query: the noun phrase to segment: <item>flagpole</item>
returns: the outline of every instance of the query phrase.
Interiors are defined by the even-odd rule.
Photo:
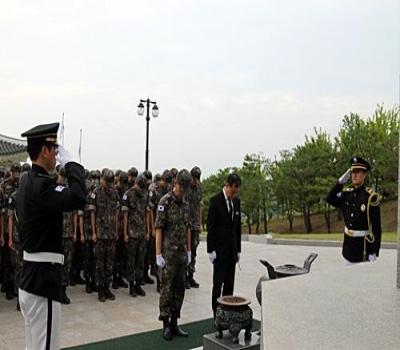
[[[79,163],[81,163],[81,155],[82,139],[82,127],[80,130],[80,135],[79,150]]]

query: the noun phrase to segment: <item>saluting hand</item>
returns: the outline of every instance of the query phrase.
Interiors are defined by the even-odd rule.
[[[338,180],[339,183],[343,185],[344,184],[350,179],[351,173],[351,168],[349,168]]]
[[[69,153],[62,145],[58,145],[58,151],[56,159],[59,162],[62,167],[64,167],[67,163],[72,161],[72,158]]]

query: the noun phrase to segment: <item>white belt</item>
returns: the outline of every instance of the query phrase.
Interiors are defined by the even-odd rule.
[[[23,260],[25,261],[36,262],[40,262],[57,263],[63,265],[64,263],[64,255],[62,254],[46,252],[29,253],[25,251],[23,251]]]
[[[345,227],[344,231],[348,236],[355,237],[364,237],[368,235],[368,230],[351,230],[346,227]]]

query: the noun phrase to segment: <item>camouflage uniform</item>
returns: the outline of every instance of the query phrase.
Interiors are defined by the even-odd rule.
[[[123,203],[122,212],[128,212],[128,235],[129,239],[127,245],[128,254],[127,269],[127,278],[130,283],[141,284],[144,273],[143,269],[144,265],[144,258],[146,247],[146,243],[145,239],[146,233],[146,213],[148,204],[147,199],[146,190],[133,187],[126,192],[123,198]]]
[[[69,285],[70,274],[71,270],[72,263],[73,249],[74,244],[73,239],[73,212],[63,212],[63,247],[64,261],[62,277],[62,286],[65,287]]]
[[[83,219],[84,233],[83,231],[84,238],[84,258],[83,265],[84,275],[86,283],[86,291],[89,293],[96,288],[96,282],[95,276],[96,262],[94,250],[94,244],[92,238],[91,212],[89,209],[89,204],[87,204],[84,209],[78,211],[78,222],[82,217]],[[87,198],[87,203],[91,202],[90,201],[92,188],[90,184],[87,184],[90,186],[87,187],[89,191]]]
[[[95,212],[96,222],[96,230],[97,240],[95,248],[96,266],[96,279],[98,286],[108,288],[111,281],[113,269],[115,249],[116,231],[116,226],[115,217],[119,207],[119,200],[118,195],[115,189],[111,187],[106,188],[102,186],[100,186],[91,193],[88,209]]]
[[[178,199],[172,191],[161,198],[157,208],[155,228],[162,230],[162,245],[161,252],[166,264],[161,270],[161,285],[159,307],[160,310],[159,319],[164,320],[170,317],[179,318],[185,292],[185,279],[188,259],[187,254],[187,231],[189,227],[189,207],[187,201]]]
[[[9,206],[12,202],[12,194],[17,190],[18,184],[18,179],[14,179],[11,177],[9,177],[1,183],[1,190],[3,194],[4,206],[2,211],[1,220],[3,221],[4,233],[4,244],[2,248],[2,265],[4,273],[3,278],[4,289],[6,293],[6,298],[11,299],[16,296],[15,283],[15,272],[14,267],[12,261],[12,256],[13,252],[8,246],[9,234],[13,234],[8,232],[8,210]]]
[[[189,204],[190,212],[191,234],[191,244],[192,258],[191,262],[188,267],[189,279],[193,279],[193,275],[195,271],[196,257],[197,246],[199,245],[199,236],[201,231],[200,222],[200,211],[202,199],[202,191],[200,183],[196,182],[195,184],[191,183],[187,197]]]
[[[12,248],[11,261],[15,274],[15,285],[17,289],[19,285],[20,273],[21,275],[23,261],[22,256],[22,252],[20,246],[17,228],[17,224],[15,216],[15,202],[16,192],[14,192],[10,198],[12,200],[9,200],[8,213],[9,219],[13,220],[13,228],[12,237],[13,243]]]

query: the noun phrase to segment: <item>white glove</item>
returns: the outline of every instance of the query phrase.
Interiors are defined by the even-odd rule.
[[[191,263],[192,259],[191,251],[187,251],[187,265],[189,265]]]
[[[374,253],[375,254],[370,254],[368,257],[369,262],[374,262],[376,259],[376,254]]]
[[[239,251],[237,254],[238,263],[239,262],[241,253]]]
[[[56,159],[63,168],[67,163],[72,161],[72,158],[69,153],[63,146],[59,145],[58,146],[58,152],[56,158]]]
[[[157,266],[161,267],[162,269],[165,265],[165,261],[162,255],[160,254],[161,255],[156,255],[156,262]]]
[[[216,258],[216,252],[214,251],[210,253],[209,254],[209,259],[211,263],[215,263],[214,262]]]
[[[343,184],[342,185],[346,183],[350,179],[351,173],[351,168],[349,168],[338,180],[339,184]]]

